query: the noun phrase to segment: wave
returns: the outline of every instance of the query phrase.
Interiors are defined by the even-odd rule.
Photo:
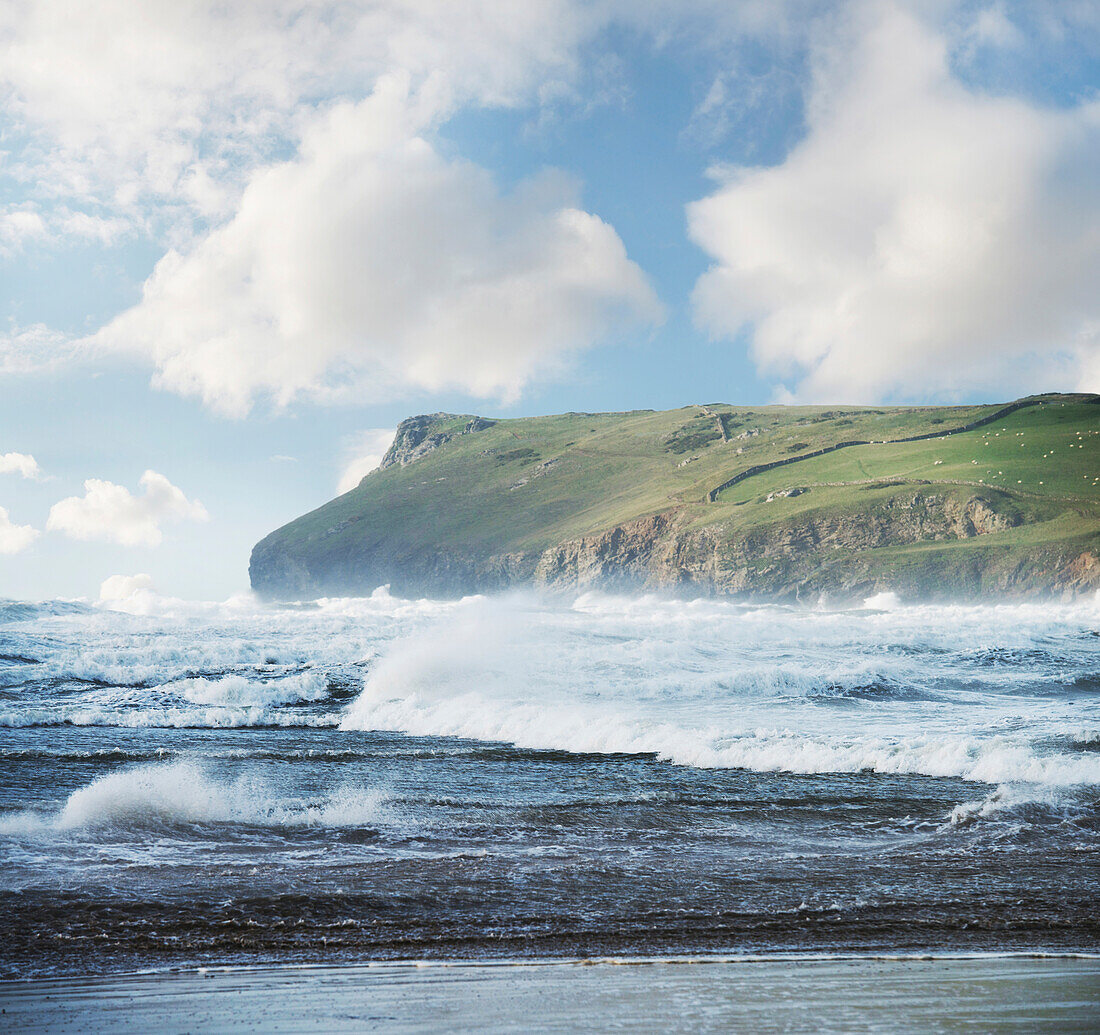
[[[34,669],[22,668],[11,673],[28,684],[39,685],[50,683],[62,689],[66,683],[85,683],[95,685],[121,687],[155,687],[197,679],[214,680],[230,675],[246,675],[258,681],[267,681],[308,668],[308,660],[296,655],[282,655],[268,651],[260,653],[238,647],[218,650],[192,642],[180,648],[166,641],[144,649],[131,645],[68,650],[53,649],[52,655],[39,661]]]
[[[199,754],[203,759],[228,761],[331,762],[363,761],[385,755],[396,757],[451,757],[457,754],[473,755],[482,749],[466,747],[448,750],[419,748],[381,749],[373,740],[367,748],[283,748],[262,746],[241,748],[218,747],[217,742],[207,741],[200,746],[190,744],[186,747],[137,749],[113,747],[83,750],[78,748],[0,748],[0,761],[24,762],[29,761],[51,762],[56,761],[111,765],[121,762],[145,762],[168,759],[187,751],[189,755]],[[487,757],[496,757],[498,752],[491,748],[485,748]],[[511,752],[518,759],[520,753]]]
[[[846,645],[870,639],[851,623],[898,623],[898,611],[867,611],[847,615],[672,604],[634,599],[627,607],[641,617],[626,626],[634,635],[594,642],[591,624],[576,622],[576,612],[553,616],[491,600],[393,645],[369,672],[363,692],[340,721],[342,730],[385,730],[515,744],[519,748],[591,753],[644,754],[685,766],[809,774],[868,772],[946,777],[993,784],[1018,782],[1061,786],[1100,785],[1100,759],[1087,753],[1048,751],[1040,742],[1073,714],[1056,702],[1019,696],[1022,681],[1036,678],[1026,666],[996,680],[1017,692],[998,699],[937,677],[928,658],[859,655]],[[587,596],[576,603],[584,615],[609,614],[614,620],[595,632],[622,631],[622,612],[606,599]],[[907,635],[929,637],[905,617]],[[836,697],[847,709],[829,708]],[[717,613],[719,630],[707,628]],[[973,628],[964,649],[973,650]],[[822,647],[823,631],[833,641]]]
[[[1017,827],[1049,828],[1058,824],[1070,824],[1078,833],[1085,830],[1100,831],[1100,817],[1097,813],[1096,803],[1090,795],[1087,800],[1060,795],[1057,788],[1022,788],[1017,785],[1002,784],[983,798],[962,803],[953,808],[940,830],[965,829],[986,825],[990,822]]]
[[[0,709],[0,726],[23,727],[55,725],[145,727],[181,727],[300,726],[335,725],[337,718],[334,709],[362,686],[361,679],[331,678],[324,672],[306,671],[283,675],[264,673],[194,676],[158,684],[114,684],[71,677],[58,688],[57,680],[37,683],[53,691],[53,700],[45,704],[41,694],[24,700],[21,705]]]
[[[897,594],[891,591],[884,591],[868,597],[864,600],[863,608],[867,610],[873,610],[890,611],[895,610],[902,606],[901,600]]]
[[[1013,797],[1009,788],[1003,785],[982,799],[959,804],[952,810],[944,827],[969,827],[984,819],[1009,811],[1019,806],[1020,802]]]
[[[610,713],[585,708],[567,716],[557,709],[522,703],[506,705],[472,694],[432,705],[412,699],[373,700],[364,696],[340,723],[343,730],[394,730],[422,736],[450,736],[514,744],[517,748],[593,754],[647,754],[666,762],[699,768],[720,768],[813,775],[871,772],[882,774],[948,777],[983,783],[1021,782],[1063,786],[1100,785],[1100,758],[1035,754],[1027,744],[1009,739],[956,735],[898,737],[840,736],[779,729],[757,729],[737,732],[663,724],[651,725]]]
[[[109,764],[132,761],[147,761],[166,758],[174,753],[171,749],[159,748],[144,750],[109,748],[86,750],[72,750],[29,748],[1,748],[0,759],[14,761],[77,761],[89,764]]]
[[[266,707],[317,702],[325,699],[329,693],[327,677],[314,671],[269,681],[261,681],[241,675],[234,675],[218,678],[195,677],[161,685],[159,692],[176,695],[191,703],[231,708],[252,707]]]
[[[81,601],[65,600],[54,600],[35,602],[0,599],[0,624],[31,621],[39,618],[89,614],[93,609],[86,603]]]
[[[114,707],[60,706],[47,706],[0,709],[0,728],[100,727],[134,729],[316,728],[337,727],[342,719],[339,713],[305,714],[301,712],[286,712],[261,706],[234,708],[220,706],[208,708],[175,707],[128,709]]]
[[[401,600],[382,590],[370,597],[267,607],[251,600],[196,606],[185,614],[137,615],[95,607],[61,615],[43,613],[4,649],[42,663],[4,667],[4,680],[20,680],[0,702],[0,726],[235,727],[341,727],[451,736],[557,752],[642,753],[686,765],[737,767],[763,771],[916,773],[992,782],[1097,783],[1097,752],[1065,742],[1068,733],[1100,722],[1099,704],[1082,692],[1100,669],[1100,603],[1092,599],[1071,604],[925,605],[875,599],[874,606],[844,610],[585,593],[571,600],[517,593],[452,601]]]
[[[902,683],[886,677],[863,680],[858,677],[849,678],[847,682],[820,682],[812,679],[811,684],[804,692],[806,696],[824,699],[852,699],[898,701],[932,700],[940,696],[928,689]]]
[[[1067,735],[1067,741],[1074,748],[1078,750],[1100,750],[1100,728],[1074,730]]]
[[[67,831],[101,827],[137,828],[205,824],[238,824],[267,827],[351,827],[374,826],[384,817],[387,796],[377,788],[343,787],[316,801],[282,798],[264,781],[248,776],[231,781],[216,780],[190,762],[145,765],[106,775],[72,793],[56,816],[24,812],[0,819],[0,832],[11,834],[46,830]]]

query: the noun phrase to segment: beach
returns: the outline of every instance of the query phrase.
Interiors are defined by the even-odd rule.
[[[11,1032],[151,1031],[170,1032],[458,1031],[709,1031],[800,1032],[1095,1031],[1100,1023],[1100,956],[978,956],[966,958],[706,958],[495,963],[394,963],[336,967],[216,968],[163,973],[2,983],[0,990],[4,1026]]]

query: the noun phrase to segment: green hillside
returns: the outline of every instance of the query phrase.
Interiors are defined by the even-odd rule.
[[[1096,396],[1046,396],[1004,405],[965,407],[737,407],[717,403],[674,410],[472,421],[469,415],[433,415],[404,422],[386,463],[351,491],[269,535],[254,550],[251,569],[254,588],[273,595],[368,592],[383,581],[410,592],[460,592],[532,581],[561,585],[606,582],[785,595],[901,584],[934,593],[936,580],[965,594],[999,588],[1024,592],[1087,588],[1100,534],[1100,404]]]

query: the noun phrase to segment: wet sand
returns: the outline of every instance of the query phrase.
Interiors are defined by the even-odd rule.
[[[331,967],[218,968],[154,974],[0,982],[0,1026],[8,1031],[279,1032],[358,1031],[409,1032],[471,1030],[499,1032],[542,1031],[875,1031],[950,1032],[963,1031],[1094,1032],[1100,1029],[1100,957],[981,957],[972,958],[720,959],[503,963],[395,963]]]

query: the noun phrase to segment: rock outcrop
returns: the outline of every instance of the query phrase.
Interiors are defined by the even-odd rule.
[[[432,433],[433,426],[443,414],[427,414],[410,417],[402,421],[396,430],[394,441],[385,454],[379,466],[379,470],[385,470],[394,466],[405,466],[414,462],[445,443],[452,436],[440,433]]]
[[[397,428],[394,440],[377,469],[382,470],[395,466],[405,466],[425,456],[454,437],[452,433],[433,431],[441,419],[450,418],[451,414],[436,413],[414,416],[403,420]],[[470,417],[461,434],[472,434],[492,427],[496,422],[477,415]]]

